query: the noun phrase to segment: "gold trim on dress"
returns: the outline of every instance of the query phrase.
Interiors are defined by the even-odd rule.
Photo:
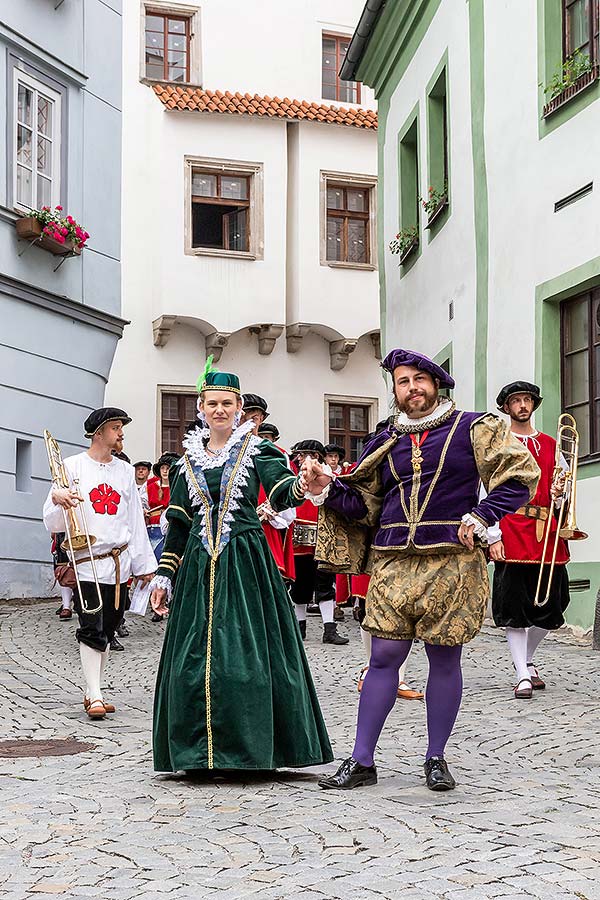
[[[419,527],[423,526],[438,525],[460,525],[462,520],[439,520],[435,521],[417,522]],[[399,527],[409,527],[414,523],[407,522],[398,522],[387,524],[383,524],[379,526],[381,530],[389,529]]]
[[[168,509],[167,507],[167,513],[170,509],[175,510],[183,512],[186,517],[191,521],[193,521],[193,517],[189,515],[189,513],[184,508],[177,505],[169,505]]]
[[[274,492],[283,484],[291,479],[296,481],[296,477],[293,473],[289,473],[289,474],[285,476],[276,483],[272,488],[268,495],[268,500],[270,502]]]

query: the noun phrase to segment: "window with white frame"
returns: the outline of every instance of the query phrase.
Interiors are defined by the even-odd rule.
[[[14,86],[13,193],[15,206],[28,210],[57,205],[60,201],[61,163],[61,95],[27,73],[14,68]]]
[[[263,229],[262,164],[241,161],[192,158],[186,158],[186,191],[187,221],[185,251],[190,254],[245,256],[255,259],[263,256]]]

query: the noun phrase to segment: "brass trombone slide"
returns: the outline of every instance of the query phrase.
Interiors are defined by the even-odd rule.
[[[540,569],[534,601],[534,606],[541,607],[548,603],[555,566],[559,539],[570,540],[582,540],[587,538],[588,534],[580,530],[576,523],[576,485],[579,449],[579,436],[576,420],[569,413],[559,416],[556,443],[555,462],[552,478],[552,486],[557,485],[564,480],[563,490],[556,518],[556,529],[547,579],[545,596],[541,598],[544,570],[550,536],[552,529],[554,499],[550,497],[550,507],[545,529]]]
[[[66,538],[61,545],[62,549],[69,551],[82,608],[84,612],[92,614],[100,610],[103,604],[98,577],[92,551],[92,547],[97,538],[89,533],[84,507],[80,504],[79,508],[67,508],[61,507],[65,524],[65,530]],[[62,456],[59,444],[47,429],[43,432],[53,486],[60,488],[72,489]],[[81,587],[75,553],[87,548],[99,605],[92,607],[87,606]],[[78,480],[73,479],[73,486],[78,495]],[[77,512],[84,528],[80,528]]]

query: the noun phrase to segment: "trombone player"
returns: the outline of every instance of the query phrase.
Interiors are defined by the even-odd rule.
[[[76,572],[75,608],[79,618],[79,626],[76,632],[86,684],[84,706],[90,719],[102,719],[108,713],[115,711],[114,706],[103,698],[101,684],[112,639],[124,613],[128,580],[132,575],[144,583],[150,582],[156,567],[156,561],[148,537],[133,467],[112,455],[123,450],[123,427],[132,421],[122,409],[107,407],[93,411],[84,423],[85,435],[91,442],[88,450],[62,460],[57,443],[48,432],[45,436],[53,482],[43,509],[44,524],[49,532],[67,531],[67,547]]]
[[[509,416],[511,432],[530,451],[541,471],[537,491],[531,502],[488,529],[488,542],[491,560],[495,563],[492,598],[492,608],[495,625],[506,628],[506,635],[516,672],[515,699],[531,699],[533,691],[545,689],[545,685],[534,663],[535,652],[548,631],[559,629],[564,623],[563,614],[570,601],[566,564],[569,560],[568,544],[557,533],[555,505],[563,496],[567,464],[554,438],[535,429],[530,420],[542,402],[539,386],[525,381],[515,381],[503,387],[496,398],[497,408]]]

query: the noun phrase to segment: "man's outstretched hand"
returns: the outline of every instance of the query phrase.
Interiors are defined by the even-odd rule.
[[[313,458],[309,457],[304,460],[301,470],[301,473],[307,485],[308,490],[311,494],[316,495],[320,494],[332,481],[332,477],[324,472],[321,464]]]

